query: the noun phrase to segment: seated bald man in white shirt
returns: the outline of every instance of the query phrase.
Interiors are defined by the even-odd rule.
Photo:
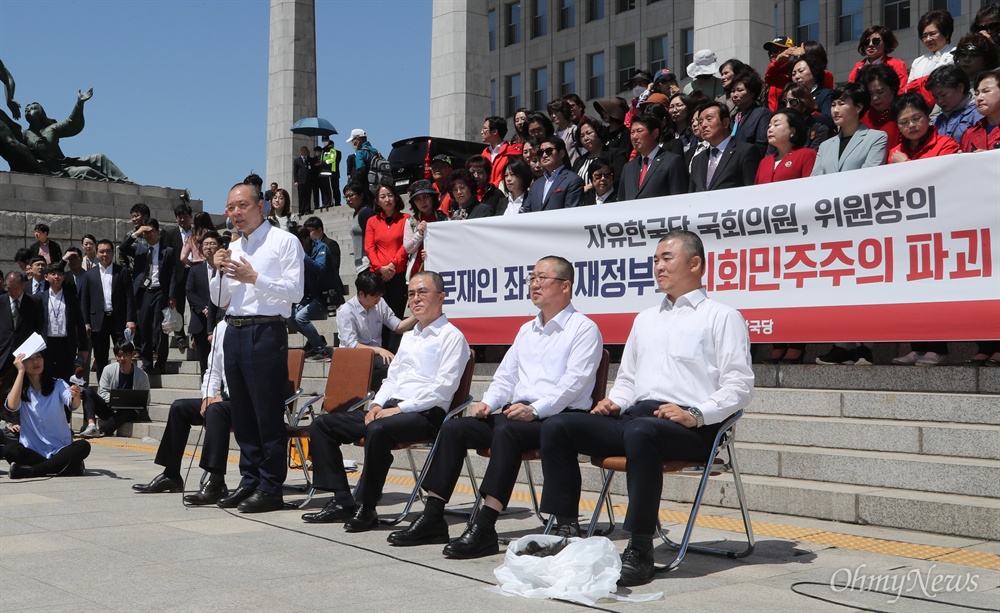
[[[564,411],[588,411],[593,404],[592,395],[603,348],[602,336],[596,324],[571,305],[574,275],[573,265],[561,256],[546,256],[535,265],[529,283],[531,301],[541,312],[523,325],[500,365],[487,392],[470,410],[471,417],[450,420],[442,428],[437,451],[422,485],[428,496],[424,512],[408,529],[390,533],[388,542],[397,546],[447,543],[442,553],[449,558],[474,558],[499,553],[499,541],[495,526],[499,514],[508,504],[517,478],[523,452],[539,448],[543,420]],[[483,507],[461,536],[450,543],[448,525],[443,516],[445,503],[450,498],[461,472],[468,448],[491,448],[491,459],[479,489],[483,496]]]
[[[418,323],[413,331],[406,333],[389,368],[388,376],[367,412],[328,413],[319,417],[310,425],[310,440],[314,471],[313,485],[318,490],[332,492],[334,496],[321,511],[302,515],[302,519],[309,523],[328,523],[344,521],[347,532],[361,532],[373,529],[379,523],[375,509],[392,462],[392,449],[395,444],[435,438],[463,374],[470,355],[469,346],[461,332],[443,315],[444,283],[437,273],[426,271],[414,275],[409,282],[408,297],[411,310]],[[356,500],[348,483],[340,445],[352,443],[361,438],[365,439],[364,467]]]
[[[666,295],[660,304],[638,313],[627,341],[618,375],[611,392],[588,413],[567,412],[547,420],[541,431],[541,451],[545,483],[540,511],[556,515],[557,532],[570,532],[578,517],[581,482],[579,454],[602,457],[626,456],[629,507],[623,527],[632,535],[622,558],[621,585],[639,585],[651,580],[654,568],[652,539],[655,532],[662,489],[662,462],[668,460],[703,460],[708,457],[720,424],[749,403],[754,382],[746,324],[739,312],[707,297],[701,283],[705,260],[703,243],[695,233],[679,230],[668,233],[658,244],[653,262],[659,290]]]

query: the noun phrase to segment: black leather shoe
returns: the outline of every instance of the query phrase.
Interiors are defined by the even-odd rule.
[[[182,492],[184,488],[183,482],[178,479],[168,477],[161,473],[155,477],[147,484],[133,484],[132,489],[137,492],[142,493],[175,493]]]
[[[315,512],[304,513],[301,519],[307,523],[337,523],[346,522],[354,517],[358,509],[356,505],[351,507],[344,507],[334,500],[330,500],[321,511]]]
[[[8,472],[9,479],[23,479],[31,477],[31,468],[32,467],[15,463],[11,463]]]
[[[237,510],[242,513],[258,513],[269,512],[283,509],[284,505],[283,496],[279,493],[269,493],[257,490],[249,497],[238,504]]]
[[[645,549],[634,547],[631,540],[622,555],[622,565],[620,577],[617,584],[623,586],[634,586],[646,584],[652,580],[654,572],[654,560],[652,547]]]
[[[229,495],[229,491],[224,481],[216,482],[206,481],[197,493],[184,496],[184,502],[190,505],[198,506],[211,505],[215,504],[221,499]]]
[[[425,514],[421,514],[408,528],[390,533],[387,538],[387,542],[396,546],[411,546],[431,544],[445,544],[449,542],[449,526],[442,516],[433,520]]]
[[[564,538],[579,537],[583,536],[579,523],[576,521],[568,521],[570,522],[557,523],[552,532],[553,535]]]
[[[255,492],[255,488],[245,487],[239,487],[227,496],[217,501],[217,506],[221,508],[236,508],[242,502],[251,496]]]
[[[350,532],[365,532],[374,529],[378,524],[378,517],[373,507],[369,507],[361,504],[353,517],[345,523],[345,531]]]
[[[448,558],[469,559],[482,557],[499,553],[499,546],[497,532],[492,528],[488,528],[475,522],[470,528],[469,526],[460,537],[448,543],[443,550],[443,555]]]

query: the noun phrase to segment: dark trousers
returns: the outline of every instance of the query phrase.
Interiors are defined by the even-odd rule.
[[[581,486],[581,476],[578,454],[602,457],[623,456],[627,457],[627,487],[630,498],[623,528],[628,532],[645,535],[654,533],[658,515],[663,482],[662,462],[668,460],[705,460],[710,452],[719,424],[690,429],[667,419],[656,418],[653,413],[664,401],[648,400],[640,402],[623,415],[611,417],[581,412],[565,412],[547,419],[543,425],[540,444],[545,482],[540,509],[544,513],[565,517],[578,517]]]
[[[316,178],[316,180],[313,198],[317,208],[331,206],[331,194],[330,177],[321,175]]]
[[[358,411],[326,414],[318,417],[310,426],[310,441],[314,472],[314,486],[318,489],[333,492],[337,501],[344,506],[352,506],[356,503],[349,487],[340,446],[344,444],[351,444],[361,438],[365,438],[364,467],[359,484],[358,503],[374,507],[381,495],[388,472],[393,460],[392,449],[393,445],[432,439],[436,436],[446,412],[439,408],[433,408],[419,413],[401,413],[382,419],[376,419],[366,426],[364,422],[366,412]]]
[[[104,435],[111,436],[122,425],[135,421],[139,418],[137,410],[127,409],[117,414],[99,394],[96,387],[88,387],[83,389],[83,414],[85,422],[100,417],[100,430]]]
[[[106,318],[104,325],[101,331],[91,331],[91,336],[90,338],[93,349],[93,354],[92,356],[95,370],[98,375],[98,380],[104,368],[109,362],[109,351],[113,342],[116,342],[123,337],[123,330],[114,330],[114,326],[110,318]]]
[[[208,366],[208,359],[211,352],[211,344],[208,339],[208,333],[203,331],[203,332],[192,334],[196,351],[202,374],[206,373]]]
[[[163,436],[158,448],[154,462],[164,468],[164,474],[170,477],[179,478],[184,451],[192,425],[204,425],[203,446],[199,466],[210,473],[224,475],[228,458],[229,434],[232,423],[230,402],[226,401],[213,403],[208,406],[204,418],[200,412],[202,400],[194,398],[176,400],[171,404]]]
[[[506,508],[511,496],[521,464],[521,456],[524,451],[539,448],[543,421],[529,422],[510,420],[501,414],[493,414],[484,419],[469,417],[450,420],[442,426],[437,451],[423,483],[423,489],[449,501],[461,472],[468,449],[491,448],[491,455],[486,472],[479,487],[481,494],[495,497]]]
[[[305,215],[310,213],[312,209],[311,206],[313,187],[310,183],[301,183],[297,186],[298,204],[298,212],[300,216]]]
[[[329,187],[334,206],[341,206],[341,194],[339,184],[340,178],[339,174],[334,174],[324,178],[329,182]]]
[[[91,448],[90,443],[85,440],[77,440],[57,451],[52,457],[48,458],[16,441],[8,441],[4,448],[4,458],[13,465],[15,463],[31,467],[30,477],[39,477],[51,475],[80,476],[84,474],[84,459],[89,456]]]
[[[406,294],[407,292],[407,284],[405,278],[405,271],[396,273],[386,284],[386,289],[383,296],[388,306],[398,318],[403,319],[407,302]],[[382,337],[382,346],[394,354],[397,351],[401,340],[401,335],[390,329],[384,326]]]
[[[162,311],[166,306],[166,298],[162,288],[142,290],[139,303],[137,328],[139,332],[139,349],[142,360],[142,368],[147,371],[153,363],[153,354],[155,351],[157,357],[155,366],[161,368],[165,365],[169,348],[168,336],[162,331],[163,315]]]
[[[288,379],[287,355],[288,351],[287,329],[282,321],[241,327],[227,326],[224,341],[225,369],[231,404],[233,432],[241,451],[240,459],[241,487],[249,487],[268,493],[279,494],[287,474],[285,425],[284,418],[285,383]]]
[[[68,337],[50,337],[46,338],[46,348],[44,352],[44,359],[47,370],[56,378],[68,381],[70,376],[74,374],[75,360],[77,353],[75,340]]]
[[[185,313],[187,303],[186,296],[186,284],[188,276],[190,272],[190,268],[178,262],[177,265],[179,268],[179,275],[176,280],[175,291],[176,309],[182,317],[182,325],[180,331],[176,333],[179,336],[185,336],[183,321],[183,317]],[[178,252],[180,248],[175,248]]]

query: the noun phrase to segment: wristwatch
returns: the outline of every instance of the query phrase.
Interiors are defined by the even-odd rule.
[[[703,413],[697,407],[691,407],[686,410],[696,419],[696,427],[701,427],[705,425]]]

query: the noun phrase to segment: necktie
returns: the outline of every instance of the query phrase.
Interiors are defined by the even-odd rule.
[[[639,179],[639,184],[640,188],[643,184],[649,167],[649,156],[643,156],[643,162],[641,168]]]
[[[12,299],[11,304],[11,311],[13,326],[15,330],[19,327],[20,323],[20,319],[19,304],[20,299]]]
[[[706,179],[706,188],[710,187],[713,176],[719,160],[719,149],[713,146],[710,150]]]

